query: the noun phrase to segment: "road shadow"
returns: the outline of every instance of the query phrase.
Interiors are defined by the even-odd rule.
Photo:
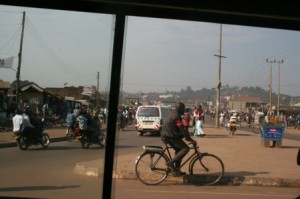
[[[242,136],[247,137],[254,136],[254,134],[248,134],[236,132],[235,133],[234,135],[238,136]]]
[[[241,185],[245,182],[247,178],[259,175],[260,174],[267,174],[270,172],[256,172],[244,171],[240,171],[238,172],[226,172],[219,182],[218,182],[214,185],[220,186],[224,185],[228,186],[229,185],[233,185],[238,186],[236,185]],[[205,180],[205,176],[201,175],[197,176],[198,175],[185,175],[183,178],[184,182],[187,184],[191,184],[200,186],[204,186],[208,184],[207,183]],[[207,177],[209,180],[211,181],[210,177],[208,176]]]
[[[196,137],[199,138],[203,139],[202,138],[204,139],[209,138],[231,138],[231,137],[227,135],[229,134],[215,134],[213,135],[207,134],[203,137],[199,136]],[[190,134],[192,138],[193,136],[194,138],[194,134]]]
[[[281,146],[281,148],[286,149],[300,149],[300,147],[296,146]]]
[[[71,185],[67,186],[29,186],[13,187],[4,187],[0,188],[0,192],[9,192],[24,191],[28,191],[45,190],[50,190],[67,189],[71,189],[78,188],[81,186],[77,185]]]

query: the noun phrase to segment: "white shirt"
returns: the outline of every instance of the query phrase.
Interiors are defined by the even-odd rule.
[[[22,126],[23,122],[23,116],[18,114],[17,114],[12,118],[13,122],[13,132],[19,132],[23,130],[24,128],[24,126]]]
[[[236,122],[237,120],[236,116],[231,116],[229,121],[232,122]]]

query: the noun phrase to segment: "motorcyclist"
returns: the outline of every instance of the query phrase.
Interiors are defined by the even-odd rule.
[[[83,109],[82,108],[79,112],[79,114],[77,118],[76,117],[76,122],[78,126],[81,131],[87,131],[88,127],[87,122],[86,111]]]
[[[41,117],[40,119],[36,113],[32,113],[31,115],[32,115],[30,119],[31,124],[36,128],[37,133],[37,137],[40,137],[42,135],[43,127],[43,123],[41,119]]]
[[[184,157],[189,151],[189,147],[183,140],[184,137],[188,142],[191,142],[194,146],[196,145],[196,141],[192,139],[188,131],[183,127],[181,115],[183,114],[185,110],[185,106],[182,102],[178,102],[175,109],[170,112],[167,117],[167,118],[164,123],[162,128],[161,135],[163,141],[168,143],[175,151],[175,155],[173,159],[171,161],[167,162],[167,166],[172,169],[173,173],[173,176],[180,176],[185,174],[186,173],[180,171],[180,167],[182,160]]]
[[[230,131],[233,135],[235,130],[236,132],[237,118],[237,113],[233,113],[229,120],[229,125]]]
[[[93,116],[93,117],[89,114],[87,114],[87,123],[88,127],[87,132],[88,130],[91,134],[92,132],[93,138],[98,139],[98,138],[100,134],[100,126],[99,117],[97,116]]]
[[[25,136],[30,138],[32,140],[36,140],[39,136],[39,131],[31,122],[30,118],[32,118],[32,113],[29,108],[26,108],[23,114],[23,120],[24,130],[24,134]]]
[[[24,129],[23,120],[23,110],[22,112],[19,108],[18,110],[17,108],[15,116],[12,118],[13,124],[13,132],[16,136],[20,131],[21,133]]]
[[[123,109],[121,108],[119,108],[117,115],[117,124],[119,128],[119,130],[123,130],[125,126],[125,120],[123,112]]]
[[[84,109],[81,109],[79,113],[79,115],[76,119],[76,123],[77,122],[79,127],[81,131],[86,131],[92,134],[94,138],[98,138],[98,137],[100,134],[100,128],[99,123],[98,123],[88,114],[87,113]]]

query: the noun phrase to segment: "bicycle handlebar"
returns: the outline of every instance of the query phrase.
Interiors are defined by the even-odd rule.
[[[193,149],[198,149],[199,147],[197,142],[195,140],[196,145],[192,147],[189,147]],[[191,141],[190,143],[189,141],[188,145],[192,145]]]

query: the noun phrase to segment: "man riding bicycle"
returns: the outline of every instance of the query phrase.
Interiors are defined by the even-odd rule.
[[[167,162],[167,166],[171,168],[173,172],[173,176],[180,176],[185,174],[186,173],[180,171],[180,167],[182,160],[189,151],[189,147],[183,140],[184,137],[188,142],[191,142],[194,146],[197,144],[195,140],[192,139],[189,133],[184,127],[182,121],[181,115],[183,115],[185,110],[185,106],[182,102],[178,102],[174,110],[171,111],[167,117],[167,118],[164,123],[162,128],[161,135],[163,141],[168,143],[175,151],[175,155],[172,161]]]

